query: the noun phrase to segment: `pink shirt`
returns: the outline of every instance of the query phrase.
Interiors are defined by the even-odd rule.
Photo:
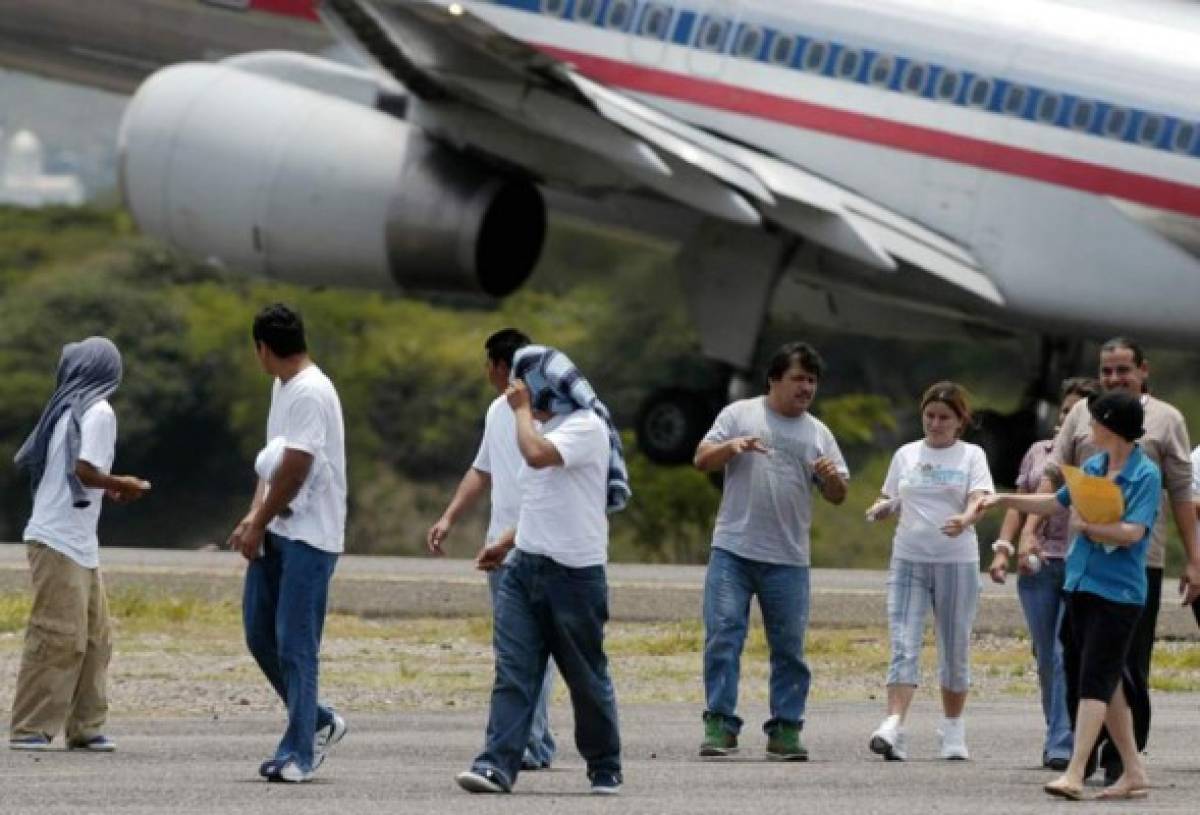
[[[1053,515],[1042,517],[1037,527],[1037,534],[1043,558],[1061,559],[1065,557],[1068,545],[1070,511],[1060,506]],[[1044,474],[1045,465],[1049,462],[1054,443],[1053,439],[1035,442],[1029,449],[1022,460],[1016,483],[1017,488],[1030,493],[1035,493]]]

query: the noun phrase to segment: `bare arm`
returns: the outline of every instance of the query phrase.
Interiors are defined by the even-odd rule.
[[[553,466],[562,466],[564,462],[561,455],[555,445],[540,434],[534,426],[528,389],[522,381],[516,379],[506,391],[507,400],[515,415],[518,448],[527,465],[535,470]]]
[[[507,530],[490,544],[484,546],[477,555],[475,562],[478,569],[485,571],[493,571],[500,568],[508,554],[515,546],[516,528]]]
[[[832,504],[839,505],[844,502],[848,489],[847,483],[838,471],[835,463],[827,457],[820,457],[814,464],[814,471],[818,477],[818,487],[823,497]]]
[[[743,436],[730,439],[724,442],[713,442],[703,441],[699,444],[693,460],[694,466],[701,471],[708,472],[720,470],[724,468],[726,464],[736,456],[744,452],[766,453],[767,449],[758,437]]]
[[[983,511],[997,506],[1015,510],[1031,515],[1044,515],[1053,513],[1060,505],[1053,493],[1036,493],[1027,495],[1005,494],[998,494],[985,498],[981,506]],[[1028,528],[1028,519],[1026,523]]]
[[[1091,540],[1098,543],[1122,547],[1128,547],[1137,543],[1145,536],[1147,529],[1145,525],[1120,521],[1115,523],[1101,524],[1083,522],[1079,527],[1080,531]]]
[[[110,498],[118,502],[127,502],[139,499],[150,487],[149,483],[133,476],[105,474],[85,460],[80,459],[76,462],[75,475],[85,487],[93,489],[103,489]]]
[[[463,512],[469,509],[491,485],[491,474],[471,466],[463,476],[450,502],[437,522],[428,530],[426,539],[428,551],[434,555],[445,555],[442,546],[452,528]]]
[[[312,465],[313,456],[305,452],[288,448],[284,450],[274,474],[269,491],[263,481],[259,481],[249,512],[237,526],[227,542],[230,548],[235,549],[248,559],[253,559],[258,556],[267,526],[297,495]]]

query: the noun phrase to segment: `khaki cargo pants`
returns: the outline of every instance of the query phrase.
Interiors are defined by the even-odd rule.
[[[14,698],[10,738],[18,738],[41,735],[51,739],[64,729],[68,745],[80,743],[100,734],[108,711],[106,679],[111,650],[108,608],[100,570],[83,568],[68,557],[39,542],[27,541],[27,554],[31,569],[33,601]]]

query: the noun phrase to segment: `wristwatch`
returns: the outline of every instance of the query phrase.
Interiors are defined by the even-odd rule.
[[[998,539],[990,546],[993,552],[1005,551],[1006,556],[1011,557],[1016,553],[1013,545],[1009,540]]]

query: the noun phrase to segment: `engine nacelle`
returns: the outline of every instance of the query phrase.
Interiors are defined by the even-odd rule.
[[[482,291],[497,298],[515,291],[532,271],[544,242],[546,215],[540,192],[529,181],[500,177],[477,162],[439,146],[409,124],[359,104],[228,66],[196,63],[173,66],[153,74],[134,95],[120,128],[120,176],[125,202],[142,230],[194,255],[272,277],[305,284],[403,288],[445,291]]]

